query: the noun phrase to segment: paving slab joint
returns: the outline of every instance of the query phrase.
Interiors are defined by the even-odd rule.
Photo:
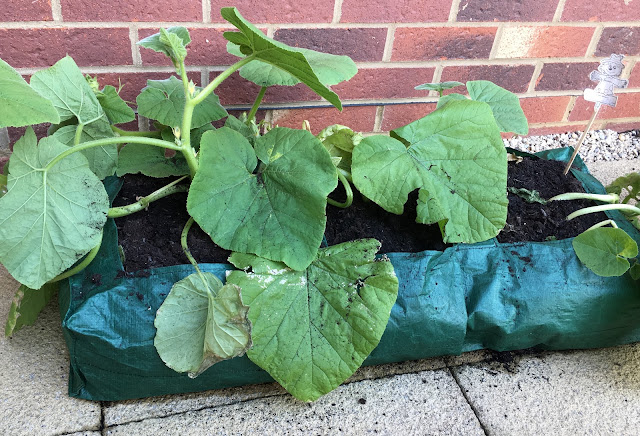
[[[480,418],[479,412],[476,408],[472,403],[466,391],[463,387],[455,371],[451,367],[447,367],[447,369],[455,381],[460,390],[460,391],[464,398],[467,403],[473,412],[477,420],[479,425],[483,431],[486,436],[491,436],[489,431],[484,424]]]

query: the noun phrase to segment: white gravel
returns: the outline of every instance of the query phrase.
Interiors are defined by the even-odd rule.
[[[640,158],[640,130],[634,130],[622,133],[611,130],[591,130],[587,135],[579,153],[584,162],[629,160]],[[577,145],[582,131],[540,136],[518,137],[504,141],[506,146],[531,153],[549,149]]]

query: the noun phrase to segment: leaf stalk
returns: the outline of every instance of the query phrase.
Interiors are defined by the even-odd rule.
[[[117,218],[129,215],[145,209],[153,202],[170,195],[181,192],[187,192],[189,188],[187,185],[179,185],[177,184],[188,177],[184,176],[140,199],[136,202],[125,206],[115,207],[109,208],[107,216],[109,218]]]

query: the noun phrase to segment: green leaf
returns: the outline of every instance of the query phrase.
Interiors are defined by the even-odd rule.
[[[78,67],[71,57],[66,56],[51,67],[37,72],[31,78],[31,87],[50,100],[58,112],[61,122],[76,117],[79,123],[87,125],[101,118],[105,115],[96,96]]]
[[[455,93],[453,93],[440,97],[438,101],[436,108],[438,109],[440,108],[451,101],[462,100],[467,100],[467,97],[461,94]]]
[[[167,297],[157,312],[154,324],[157,330],[154,342],[156,350],[166,365],[178,372],[188,372],[189,377],[195,377],[214,364],[244,354],[251,345],[251,324],[247,317],[248,307],[243,304],[239,287],[229,284],[224,286],[214,274],[206,272],[201,274],[193,274],[175,283]]]
[[[106,114],[109,120],[113,124],[117,124],[126,123],[135,120],[135,113],[119,95],[115,87],[108,85],[96,94],[99,102]]]
[[[531,190],[524,188],[507,187],[508,192],[518,196],[525,200],[528,203],[532,203],[547,204],[547,200],[541,197],[539,191],[535,190]]]
[[[528,122],[520,105],[518,97],[509,91],[489,81],[480,80],[467,82],[467,87],[471,99],[487,103],[491,107],[496,122],[501,132],[512,132],[520,135],[524,135],[528,134]]]
[[[347,56],[341,56],[329,54],[301,48],[287,47],[291,51],[303,54],[305,58],[321,83],[327,86],[335,85],[352,78],[358,71],[356,66],[352,59]],[[276,85],[289,86],[293,86],[301,82],[299,79],[277,66],[264,62],[258,61],[254,61],[241,68],[240,75],[244,78],[260,86],[272,86]],[[228,51],[233,54],[244,57],[234,44],[229,43],[228,47]]]
[[[150,177],[160,178],[174,176],[180,176],[189,174],[189,167],[182,153],[174,153],[172,157],[167,157],[165,150],[159,147],[143,144],[130,144],[123,147],[120,151],[116,173],[118,177],[128,174],[133,174],[140,173]]]
[[[178,26],[160,30],[160,32],[149,36],[136,43],[141,46],[164,54],[170,58],[176,67],[186,58],[187,52],[186,47],[191,41],[188,30],[184,27]]]
[[[91,170],[102,180],[107,177],[113,175],[118,161],[117,144],[111,144],[98,147],[94,147],[80,151],[87,159]],[[80,143],[86,142],[115,136],[105,115],[103,117],[83,127]],[[77,125],[70,125],[58,128],[53,135],[57,140],[70,147],[74,146]]]
[[[41,95],[35,90],[30,87],[18,72],[13,69],[8,63],[0,59],[0,127],[18,127],[48,122],[55,123],[60,122],[60,118],[51,101]]]
[[[629,272],[632,278],[637,281],[638,280],[640,280],[640,264],[636,262],[630,267]]]
[[[281,264],[266,264],[258,258],[242,257],[239,263],[235,253],[229,260],[240,268],[252,267],[252,272],[232,271],[226,281],[241,286],[244,300],[250,306],[249,317],[253,325],[252,337],[254,344],[247,354],[252,361],[264,369],[289,392],[302,401],[313,401],[337,387],[356,371],[378,343],[385,329],[398,292],[398,282],[390,261],[375,261],[375,254],[380,246],[379,241],[369,239],[349,242],[319,250],[317,258],[305,271],[294,271]]]
[[[456,87],[465,85],[463,83],[455,81],[445,81],[447,82],[430,83],[426,83],[415,87],[416,90],[438,91],[441,95],[444,90],[446,90]]]
[[[506,193],[507,169],[506,151],[489,106],[484,103],[467,100],[463,101],[453,101],[423,118],[390,133],[394,137],[378,136],[367,137],[354,149],[352,168],[353,181],[360,192],[389,212],[401,214],[410,192],[420,187],[422,205],[418,211],[417,221],[423,223],[439,222],[444,229],[444,242],[479,242],[495,236],[505,226],[508,203]]]
[[[315,257],[323,237],[326,221],[325,213],[327,197],[337,186],[337,173],[329,155],[320,142],[310,132],[277,127],[255,141],[255,151],[243,135],[226,127],[203,134],[199,156],[200,165],[189,190],[187,208],[190,214],[218,245],[228,250],[252,253],[285,263],[292,268],[299,270],[306,268]]]
[[[259,129],[257,125],[253,119],[251,124],[247,126],[246,119],[246,115],[247,114],[243,113],[240,120],[233,115],[229,115],[225,122],[225,126],[240,133],[253,145],[256,139],[259,135]]]
[[[588,268],[596,274],[606,277],[623,275],[630,267],[628,259],[638,256],[638,245],[624,230],[617,228],[601,227],[586,231],[574,238],[573,243],[573,247],[576,254],[582,263]]]
[[[48,168],[49,162],[69,149],[53,137],[42,139],[38,145],[34,131],[29,128],[26,133],[15,145],[9,162],[8,193],[0,199],[0,260],[11,274],[23,284],[33,289],[37,289],[70,267],[99,243],[109,204],[108,197],[103,185],[90,169],[85,157],[78,153],[74,153]]]
[[[355,132],[348,127],[336,124],[323,129],[317,136],[329,153],[334,158],[338,158],[339,163],[336,164],[337,167],[346,171],[351,172],[352,153],[355,146],[361,142],[363,138],[362,134]]]
[[[288,46],[267,37],[258,29],[243,18],[235,8],[221,8],[222,17],[239,29],[241,33],[235,32],[225,32],[224,37],[229,41],[240,46],[240,51],[247,56],[251,56],[255,59],[273,65],[290,74],[298,80],[304,83],[320,96],[324,98],[341,111],[342,106],[338,96],[323,84],[321,80],[316,74],[304,55]]]
[[[139,114],[148,118],[159,121],[160,123],[170,127],[181,127],[186,99],[182,81],[173,76],[168,79],[162,80],[148,80],[146,86],[137,98],[138,110]],[[191,127],[196,128],[220,119],[227,116],[227,112],[220,104],[218,96],[212,93],[203,101],[194,108]]]
[[[22,327],[34,324],[39,314],[56,295],[59,287],[59,283],[47,283],[41,289],[37,290],[32,289],[24,285],[21,285],[14,297],[9,312],[7,321],[5,327],[5,336],[10,336],[21,329]]]
[[[608,193],[614,193],[620,196],[621,202],[627,204],[631,202],[631,201],[640,202],[640,173],[634,172],[618,178],[611,183],[606,189]]]

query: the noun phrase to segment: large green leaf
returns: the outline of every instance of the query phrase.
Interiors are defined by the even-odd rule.
[[[59,287],[59,282],[54,283],[47,283],[40,289],[36,290],[29,288],[25,285],[21,285],[14,297],[9,312],[5,328],[5,336],[10,336],[25,326],[34,324],[39,314],[56,295]]]
[[[135,113],[119,95],[115,87],[107,85],[100,91],[96,93],[99,102],[106,114],[109,121],[113,124],[117,124],[126,123],[135,120]]]
[[[73,153],[49,168],[46,166],[56,157],[69,148],[52,137],[42,139],[38,146],[35,134],[30,127],[24,136],[16,143],[9,163],[8,192],[0,200],[0,260],[11,274],[23,284],[33,289],[37,289],[67,269],[99,243],[109,204],[107,194],[101,182],[90,169],[85,157],[79,153]]]
[[[239,32],[225,32],[224,35],[227,40],[240,47],[240,51],[246,56],[251,56],[255,59],[274,66],[282,70],[304,83],[319,95],[341,110],[342,106],[338,96],[326,86],[302,53],[288,46],[267,37],[258,29],[243,18],[235,8],[221,8],[221,16],[241,31]],[[351,77],[355,72],[352,65],[344,68],[348,63],[345,59],[332,61],[332,65],[341,67],[335,72],[330,74],[326,68],[321,73],[325,79],[332,77],[328,82],[333,82],[341,77]],[[282,79],[281,75],[278,80]]]
[[[518,97],[509,91],[489,81],[480,80],[467,82],[467,87],[471,99],[487,103],[491,108],[497,124],[502,132],[511,132],[522,135],[528,134],[528,122],[520,105]]]
[[[116,144],[110,144],[97,147],[93,147],[80,151],[88,160],[90,169],[101,179],[113,175],[118,161],[118,153]],[[80,143],[86,142],[99,139],[108,138],[115,136],[105,114],[103,117],[83,127],[80,139]],[[57,140],[70,147],[74,145],[75,137],[78,125],[68,125],[59,128],[53,135]]]
[[[338,159],[337,167],[351,173],[352,154],[354,147],[362,141],[363,137],[361,133],[357,133],[345,126],[335,124],[322,130],[317,136],[332,157]]]
[[[252,337],[254,344],[247,354],[252,361],[264,369],[287,390],[301,401],[312,401],[334,389],[355,372],[378,343],[385,329],[398,292],[398,281],[389,261],[375,260],[375,254],[380,246],[378,241],[370,239],[349,242],[319,250],[317,259],[304,271],[294,271],[281,264],[263,261],[252,256],[232,254],[230,260],[236,267],[253,271],[232,271],[226,280],[241,287],[245,303],[250,306],[249,317],[253,325]]]
[[[354,184],[363,194],[391,213],[401,214],[410,192],[420,187],[419,203],[417,221],[423,223],[439,222],[443,229],[445,242],[477,242],[495,237],[505,224],[508,204],[506,191],[507,171],[506,151],[489,106],[484,103],[467,100],[451,102],[423,118],[390,133],[394,137],[374,136],[365,138],[353,151],[352,173]]]
[[[41,95],[29,86],[19,73],[18,73],[6,62],[0,59],[0,127],[17,127],[48,122],[55,123],[60,122],[60,118],[51,101]]]
[[[50,100],[58,112],[61,121],[76,117],[79,124],[87,125],[101,118],[105,115],[97,98],[79,68],[71,57],[66,56],[51,67],[37,72],[31,78],[31,87]]]
[[[251,324],[247,317],[248,307],[243,304],[239,287],[228,284],[224,286],[213,273],[193,274],[174,284],[169,294],[157,312],[154,324],[157,330],[154,342],[157,351],[166,365],[178,372],[188,372],[190,377],[195,377],[217,362],[242,355],[251,345]]]
[[[162,124],[172,127],[181,127],[185,103],[184,87],[182,81],[172,75],[169,79],[161,80],[148,80],[147,85],[137,97],[138,113],[143,116],[158,121]],[[192,118],[192,128],[197,128],[227,116],[227,112],[220,104],[218,96],[212,93],[204,101],[195,107]]]
[[[118,176],[129,174],[141,173],[147,176],[160,178],[172,176],[179,176],[189,174],[189,170],[188,165],[182,153],[174,153],[172,157],[167,157],[164,149],[154,146],[142,144],[128,144],[120,151],[117,170],[116,172]]]
[[[337,185],[337,173],[329,155],[320,142],[309,132],[277,127],[255,141],[255,151],[243,135],[226,127],[217,130],[205,133],[201,141],[200,166],[190,187],[187,205],[189,213],[220,247],[234,251],[254,253],[267,258],[283,262],[292,268],[299,270],[306,268],[315,257],[323,237],[326,221],[325,213],[327,196]]]
[[[638,247],[636,242],[623,230],[618,228],[600,227],[595,229],[589,230],[575,237],[572,243],[576,254],[582,263],[588,268],[598,275],[607,277],[612,276],[619,276],[625,273],[629,269],[630,265],[628,259],[638,256]]]
[[[170,58],[176,67],[186,58],[187,53],[186,46],[192,41],[188,31],[185,27],[178,26],[160,30],[160,32],[149,36],[136,43],[141,46],[164,54]]]
[[[456,93],[453,93],[446,95],[439,98],[437,104],[436,108],[438,109],[440,108],[451,101],[460,100],[465,100],[468,98],[467,97],[461,94]]]
[[[303,54],[305,58],[321,83],[327,86],[335,85],[352,78],[358,72],[357,67],[351,58],[344,56],[334,55],[301,48],[287,47],[289,50]],[[293,86],[301,82],[299,79],[275,65],[260,61],[254,61],[241,68],[240,75],[246,79],[261,86],[272,86],[276,85]],[[228,52],[244,57],[239,49],[233,49],[234,45],[229,42]]]

